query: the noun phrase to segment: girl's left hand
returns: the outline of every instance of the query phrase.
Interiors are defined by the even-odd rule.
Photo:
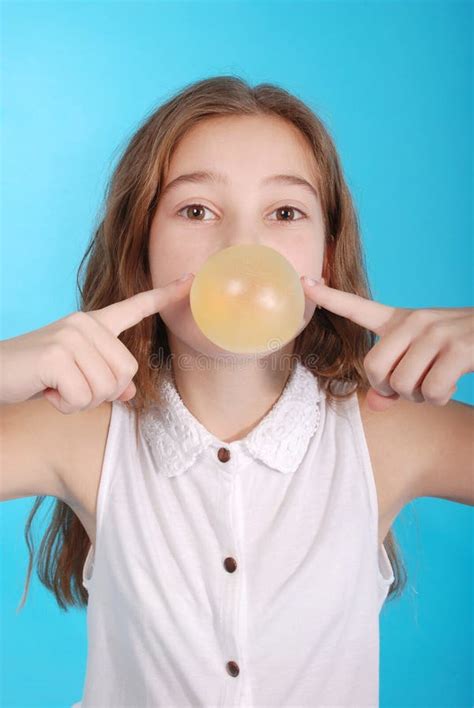
[[[414,402],[426,402],[440,406],[446,405],[457,387],[457,381],[464,374],[474,371],[474,308],[424,308],[416,309],[392,307],[359,296],[326,286],[323,278],[321,283],[308,284],[303,276],[301,281],[305,295],[317,305],[372,331],[381,337],[364,358],[364,367],[371,385],[366,399],[370,408],[375,411],[386,410],[401,397]]]

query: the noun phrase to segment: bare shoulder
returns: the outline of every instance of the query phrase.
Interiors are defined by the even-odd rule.
[[[410,452],[410,444],[405,435],[405,422],[402,407],[395,405],[383,412],[376,412],[369,408],[366,402],[366,391],[358,388],[357,393],[361,418],[371,461],[377,493],[379,521],[379,544],[384,540],[392,524],[402,509],[413,497],[413,482],[415,463]],[[414,435],[412,429],[409,435]]]
[[[95,408],[67,416],[60,415],[65,419],[61,422],[63,435],[61,442],[59,473],[61,477],[65,491],[64,500],[78,516],[86,529],[93,543],[95,542],[95,524],[96,502],[112,411],[112,402],[105,401]]]
[[[43,397],[22,402],[0,406],[1,457],[0,462],[1,472],[0,499],[4,501],[31,496],[53,496],[67,503],[83,519],[94,510],[95,499],[110,419],[111,403],[106,402],[93,409],[70,415],[61,414]]]
[[[474,504],[473,445],[474,410],[472,406],[452,400],[444,406],[437,406],[427,403],[417,403],[401,399],[384,412],[374,412],[367,406],[365,391],[357,390],[362,421],[376,481],[381,516],[393,520],[404,505],[413,499],[424,496],[440,497],[467,504]]]

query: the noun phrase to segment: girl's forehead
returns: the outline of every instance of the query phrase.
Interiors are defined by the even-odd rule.
[[[187,175],[191,175],[189,181],[214,183],[222,186],[231,185],[233,180],[251,180],[255,184],[269,182],[277,175],[292,175],[307,181],[318,194],[320,190],[319,167],[310,142],[295,125],[277,117],[269,116],[230,116],[206,118],[191,128],[178,142],[173,149],[161,180],[162,191],[177,180],[184,184]]]
[[[176,161],[186,156],[192,151],[199,155],[210,154],[237,160],[245,152],[280,156],[282,159],[296,153],[300,161],[311,157],[312,149],[309,141],[303,133],[292,123],[277,117],[269,116],[230,116],[222,118],[206,118],[190,128],[179,140],[173,148],[171,161]]]

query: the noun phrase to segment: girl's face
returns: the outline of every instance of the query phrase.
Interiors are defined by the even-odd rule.
[[[293,175],[305,180],[317,191],[314,176],[314,157],[306,140],[293,125],[277,117],[263,116],[228,116],[206,119],[190,130],[175,148],[151,225],[149,237],[149,259],[153,287],[159,287],[187,272],[197,273],[206,260],[217,251],[238,244],[260,244],[270,246],[282,254],[300,275],[306,274],[321,278],[324,256],[324,226],[319,196],[309,186],[268,179],[275,175]],[[162,309],[160,314],[168,329],[169,343],[176,337],[191,349],[211,357],[226,357],[229,353],[209,341],[200,331],[193,319],[188,297],[178,303]],[[186,178],[182,176],[204,171],[219,174],[223,179]],[[314,313],[315,305],[306,301],[304,320],[306,326]]]

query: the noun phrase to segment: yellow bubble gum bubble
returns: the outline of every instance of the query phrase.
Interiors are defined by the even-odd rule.
[[[294,338],[302,328],[305,305],[305,297],[298,273],[285,257],[271,247],[260,245],[247,244],[228,247],[213,254],[203,265],[195,276],[190,292],[190,306],[195,322],[207,338],[223,349],[236,353],[266,353],[279,348]]]

